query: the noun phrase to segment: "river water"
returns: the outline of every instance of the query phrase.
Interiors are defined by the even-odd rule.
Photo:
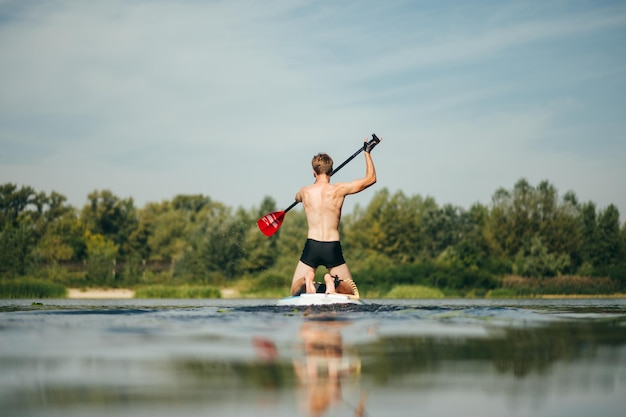
[[[275,307],[272,300],[44,300],[40,306],[29,301],[0,300],[0,408],[2,416],[127,416],[131,417],[234,416],[512,416],[623,417],[626,413],[626,300],[526,300],[522,301],[456,300],[371,300],[366,305],[307,308]]]

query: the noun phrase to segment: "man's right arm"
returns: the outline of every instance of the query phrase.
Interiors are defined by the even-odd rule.
[[[345,183],[337,183],[336,185],[340,191],[343,195],[355,194],[365,189],[374,184],[377,180],[375,167],[373,161],[369,152],[364,152],[366,164],[366,172],[364,177],[360,179]]]

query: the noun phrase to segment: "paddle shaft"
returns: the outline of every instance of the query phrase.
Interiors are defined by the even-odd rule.
[[[361,147],[353,154],[336,168],[331,172],[331,177],[348,163],[357,156],[364,150],[364,147]],[[381,141],[380,140],[376,135],[377,134],[372,134],[372,140],[368,143],[372,143],[377,144]],[[291,205],[284,210],[284,213],[286,213],[296,206],[298,203],[298,201],[294,201]]]

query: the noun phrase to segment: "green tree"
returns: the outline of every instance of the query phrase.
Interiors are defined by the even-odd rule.
[[[508,239],[509,245],[509,254],[512,255],[519,252],[539,231],[538,218],[536,211],[536,202],[534,188],[530,185],[526,179],[521,179],[515,185],[513,191],[510,209],[510,226]]]
[[[0,231],[0,275],[12,277],[25,275],[35,266],[35,260],[33,253],[37,240],[33,230],[30,225],[26,223],[16,225],[10,224],[4,227]]]
[[[487,229],[492,243],[493,255],[515,260],[518,269],[522,262],[520,257],[529,256],[537,256],[545,250],[545,255],[554,257],[559,273],[576,270],[584,261],[584,241],[585,231],[580,226],[580,209],[574,192],[567,192],[561,201],[555,187],[546,181],[540,182],[537,187],[533,187],[523,178],[516,183],[512,192],[500,188],[494,195],[491,214]],[[564,268],[560,262],[568,258],[568,265]],[[586,209],[582,207],[583,217]]]
[[[49,279],[63,283],[69,276],[67,268],[71,264],[79,264],[83,261],[87,260],[88,255],[85,237],[85,227],[73,211],[69,211],[49,223],[43,236],[38,240],[36,252],[38,260],[42,265],[44,275],[48,276]]]
[[[580,232],[582,241],[581,246],[581,256],[583,263],[586,263],[591,266],[595,263],[595,258],[597,250],[596,246],[597,244],[597,221],[596,208],[595,204],[591,202],[588,202],[582,205],[579,223],[580,225]]]
[[[341,223],[342,243],[346,250],[353,252],[360,260],[370,256],[378,256],[383,255],[398,262],[405,263],[414,262],[423,253],[424,241],[423,218],[426,212],[437,205],[431,198],[423,199],[420,195],[409,198],[402,192],[397,192],[392,195],[385,188],[375,193],[368,206],[364,209],[357,207],[351,215],[345,216],[345,220]]]
[[[179,210],[164,209],[153,220],[151,231],[147,239],[147,247],[150,253],[149,260],[170,263],[177,261],[182,258],[184,251],[188,245],[188,240],[194,229],[194,224],[186,212]]]
[[[456,245],[459,241],[461,230],[461,219],[464,211],[460,208],[447,204],[440,208],[434,207],[426,212],[424,219],[425,249],[427,256],[431,259],[435,259],[447,249]]]
[[[249,228],[251,222],[243,210],[239,210],[236,215],[232,216],[230,208],[220,203],[213,202],[198,212],[198,226],[189,237],[189,245],[185,250],[181,262],[177,264],[175,275],[184,279],[193,279],[212,284],[219,284],[225,279],[233,279],[239,270],[239,263],[244,256],[243,249],[243,243],[246,232]]]
[[[244,255],[240,262],[240,271],[244,274],[256,273],[268,270],[275,264],[278,257],[277,243],[280,236],[280,229],[276,237],[269,238],[260,232],[256,223],[258,219],[267,214],[277,211],[275,200],[269,197],[265,197],[262,202],[258,210],[252,210],[250,218],[250,224],[245,234],[245,238],[242,246]]]
[[[354,253],[361,253],[365,256],[377,253],[387,253],[389,250],[387,243],[387,234],[384,228],[386,222],[384,218],[386,214],[386,209],[390,194],[388,190],[384,188],[374,194],[372,199],[366,209],[362,209],[358,206],[352,215],[344,216],[344,220],[340,224],[340,232],[343,237],[341,244]]]
[[[574,191],[569,191],[564,194],[559,209],[559,215],[555,220],[555,234],[551,239],[551,248],[554,253],[568,254],[570,258],[570,273],[574,273],[583,264],[582,254],[583,240],[582,231],[580,225],[581,209]]]
[[[94,285],[113,286],[117,286],[116,265],[116,257],[119,249],[115,243],[101,234],[94,234],[88,231],[85,234],[88,259],[87,274],[87,278],[90,283]]]
[[[201,250],[202,255],[206,262],[207,270],[213,272],[219,272],[229,280],[236,278],[240,263],[245,256],[243,243],[247,229],[246,224],[241,222],[236,219],[229,219],[213,227],[208,230],[205,242]]]
[[[544,277],[551,277],[559,275],[567,268],[570,262],[568,254],[559,254],[549,253],[548,249],[542,242],[540,237],[536,236],[517,254],[513,267],[513,273],[524,276],[541,278]]]
[[[8,183],[0,185],[0,275],[7,276],[22,276],[28,273],[35,265],[36,261],[34,251],[39,236],[32,218],[28,213],[27,208],[32,205],[36,195],[32,187],[24,187],[18,188],[15,184]]]
[[[19,190],[16,185],[11,183],[8,183],[0,185],[0,229],[6,226],[18,226],[18,219],[23,212],[26,211],[27,207],[32,204],[35,198],[35,192],[33,188],[29,186],[22,186]]]
[[[624,222],[620,230],[620,237],[622,249],[622,255],[621,264],[626,267],[626,222]]]
[[[173,199],[171,204],[173,209],[181,211],[187,213],[191,217],[190,220],[195,221],[194,216],[201,212],[205,208],[211,205],[212,201],[210,197],[199,194],[193,195],[178,195]]]
[[[258,220],[266,215],[277,211],[276,201],[269,196],[265,196],[262,201],[258,209],[251,210],[251,224],[250,229],[246,234],[246,238],[244,244],[244,252],[247,254],[241,265],[242,271],[246,272],[259,272],[267,269],[274,265],[279,255],[277,247],[277,243],[280,239],[283,229],[278,229],[269,239],[259,231],[257,224]],[[288,217],[294,217],[290,213]]]
[[[415,261],[422,255],[427,237],[424,224],[430,208],[437,206],[432,198],[424,199],[418,195],[409,198],[401,192],[396,192],[391,196],[383,207],[380,218],[380,228],[377,232],[383,237],[383,249],[381,253],[401,263],[410,263]]]
[[[595,266],[600,266],[605,267],[618,265],[623,258],[624,254],[623,242],[620,237],[619,212],[615,205],[610,204],[605,210],[601,211],[598,217],[596,233],[596,239],[595,250],[592,261]]]
[[[476,269],[485,267],[488,260],[491,254],[491,245],[487,231],[487,225],[489,218],[489,209],[482,204],[476,203],[470,207],[469,212],[461,211],[459,221],[459,235],[458,240],[454,248],[460,260],[465,267]]]
[[[114,243],[118,249],[122,258],[129,254],[131,250],[129,243],[130,237],[135,230],[138,222],[136,212],[132,198],[121,199],[108,190],[94,191],[88,195],[89,202],[83,208],[81,214],[81,219],[88,229],[93,234],[101,234]]]

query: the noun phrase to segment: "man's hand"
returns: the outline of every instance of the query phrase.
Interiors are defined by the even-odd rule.
[[[368,142],[367,139],[364,143],[363,150],[368,153],[370,153],[373,148],[380,142],[380,139],[374,135],[374,138]]]

